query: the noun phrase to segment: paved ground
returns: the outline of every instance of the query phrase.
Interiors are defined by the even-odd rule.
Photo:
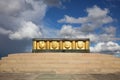
[[[62,74],[48,73],[0,73],[0,80],[120,80],[120,73],[108,74]]]

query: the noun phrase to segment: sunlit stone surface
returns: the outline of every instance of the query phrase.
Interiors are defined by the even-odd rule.
[[[84,53],[82,52],[89,53],[90,52],[89,47],[89,43],[90,43],[89,39],[85,38],[87,39],[71,39],[67,38],[66,40],[66,38],[62,39],[56,38],[44,38],[38,39],[40,38],[36,39],[33,39],[33,47],[32,52],[75,52]]]
[[[105,73],[111,73],[120,72],[120,58],[115,57],[115,56],[103,54],[95,53],[94,54],[90,53],[85,53],[81,54],[75,53],[18,53],[14,54],[9,54],[8,57],[3,57],[1,61],[0,59],[0,72],[11,72],[13,73],[18,72],[16,73],[23,72],[53,72],[57,74],[86,74],[90,73],[94,74]]]

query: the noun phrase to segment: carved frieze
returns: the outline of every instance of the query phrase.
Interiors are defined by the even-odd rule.
[[[76,51],[83,50],[88,50],[89,52],[89,39],[33,39],[33,51],[37,51],[50,50],[54,51],[53,50],[55,51],[58,50],[63,50],[61,51],[69,50],[67,51],[71,50],[75,50],[73,51],[78,50]]]

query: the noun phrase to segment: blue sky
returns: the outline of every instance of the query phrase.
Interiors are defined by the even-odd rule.
[[[32,42],[32,38],[64,38],[90,38],[91,42],[90,48],[91,52],[95,52],[104,53],[102,52],[119,53],[120,51],[120,41],[119,43],[120,38],[119,33],[120,35],[120,26],[119,28],[120,22],[120,15],[119,17],[120,11],[120,0],[10,0],[6,2],[6,0],[0,0],[0,53],[1,51],[0,56],[4,56],[10,53],[27,52],[31,52]]]
[[[101,1],[95,0],[70,0],[70,2],[67,2],[63,3],[63,4],[65,8],[52,7],[48,10],[44,19],[47,24],[48,24],[52,27],[55,28],[60,29],[63,24],[56,23],[58,22],[56,21],[62,18],[63,18],[64,15],[68,15],[76,18],[80,17],[84,17],[88,15],[87,14],[86,9],[89,8],[90,8],[96,5],[97,6],[102,9],[107,8],[109,11],[108,15],[117,20],[113,21],[115,22],[110,24],[114,25],[119,28],[120,27],[118,27],[120,23],[119,24],[120,18],[119,14],[120,8],[120,1],[118,0],[99,0]],[[77,24],[76,25],[77,27]]]

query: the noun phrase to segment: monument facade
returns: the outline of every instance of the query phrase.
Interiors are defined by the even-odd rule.
[[[34,40],[33,38],[33,45],[32,52],[36,52],[34,53],[39,52],[82,52],[83,54],[83,52],[87,53],[90,52],[89,48],[90,40],[88,38],[82,39],[72,39],[66,38],[68,39],[64,38],[66,39],[51,38],[38,38],[40,39],[35,38]]]

